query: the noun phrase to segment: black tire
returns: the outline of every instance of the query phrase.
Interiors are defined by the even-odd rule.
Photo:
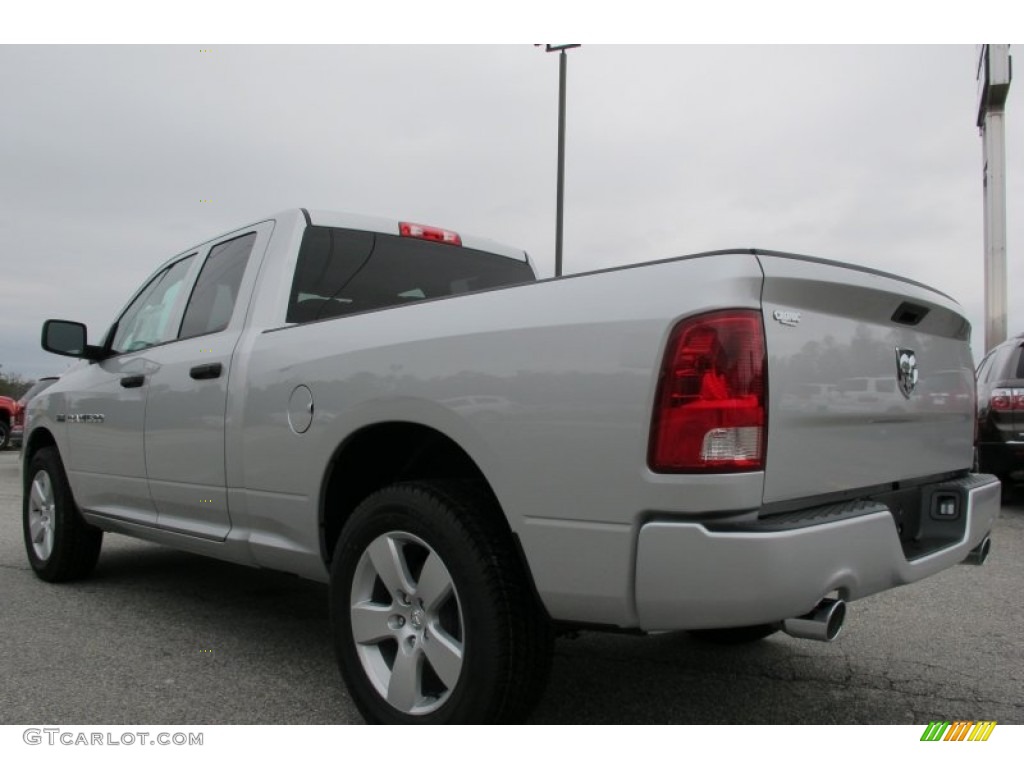
[[[94,569],[101,549],[102,531],[86,523],[75,504],[57,448],[47,447],[35,453],[29,463],[23,495],[23,529],[25,546],[30,565],[40,578],[49,582],[61,582],[82,579],[90,575]]]
[[[477,483],[447,481],[407,483],[390,486],[365,499],[342,528],[331,566],[330,603],[335,649],[341,673],[356,705],[367,722],[396,724],[489,723],[521,722],[541,697],[550,669],[553,641],[551,624],[528,584],[527,576],[491,494]],[[359,617],[361,644],[354,637],[353,612]],[[401,566],[409,578],[395,577],[391,565]],[[392,584],[387,586],[380,573],[385,572]]]
[[[6,449],[8,445],[10,436],[10,428],[8,423],[4,421],[0,421],[0,450]]]
[[[776,633],[781,627],[777,624],[762,624],[748,626],[694,630],[688,631],[691,636],[703,642],[718,645],[739,645],[758,641]]]

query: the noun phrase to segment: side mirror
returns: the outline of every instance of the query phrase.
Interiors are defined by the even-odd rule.
[[[77,322],[51,319],[44,322],[41,343],[44,350],[60,355],[94,360],[100,358],[100,349],[87,345],[87,329],[84,324]]]

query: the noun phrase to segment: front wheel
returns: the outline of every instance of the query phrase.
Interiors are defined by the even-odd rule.
[[[542,694],[550,665],[552,634],[549,622],[527,584],[525,571],[499,518],[500,511],[484,488],[468,483],[400,483],[373,494],[358,507],[341,531],[331,567],[330,605],[336,653],[343,678],[359,710],[369,723],[446,723],[511,722],[523,720]]]
[[[6,421],[0,421],[0,450],[4,449],[8,446],[10,434],[10,428]]]
[[[25,546],[30,565],[38,576],[45,581],[60,582],[84,578],[91,574],[97,562],[102,542],[102,531],[90,525],[83,520],[75,504],[59,454],[54,447],[40,449],[30,461],[26,477],[23,498],[23,529]]]

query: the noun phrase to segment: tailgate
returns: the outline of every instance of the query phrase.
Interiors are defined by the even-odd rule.
[[[974,401],[973,363],[968,343],[970,327],[956,302],[928,288],[890,276],[833,263],[781,255],[758,254],[765,276],[762,298],[768,359],[769,391],[768,435],[764,500],[765,504],[872,487],[970,468],[973,459]]]

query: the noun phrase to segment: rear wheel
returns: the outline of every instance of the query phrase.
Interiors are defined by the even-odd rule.
[[[524,719],[542,694],[550,665],[552,638],[550,624],[527,585],[524,569],[496,515],[500,513],[489,493],[474,484],[441,482],[397,484],[372,495],[359,506],[342,530],[332,563],[330,597],[336,655],[347,686],[366,721],[378,723],[434,723],[516,722]]]
[[[10,428],[7,422],[3,421],[0,421],[0,450],[5,449],[8,445],[10,434]]]
[[[776,633],[781,627],[777,624],[762,624],[748,626],[725,628],[690,630],[689,634],[700,641],[720,645],[736,645],[755,642]]]
[[[91,574],[97,562],[102,542],[102,531],[86,523],[82,518],[74,502],[61,459],[56,448],[43,448],[32,456],[27,473],[23,497],[23,532],[27,555],[31,566],[38,576],[46,581],[59,582],[84,578]]]

